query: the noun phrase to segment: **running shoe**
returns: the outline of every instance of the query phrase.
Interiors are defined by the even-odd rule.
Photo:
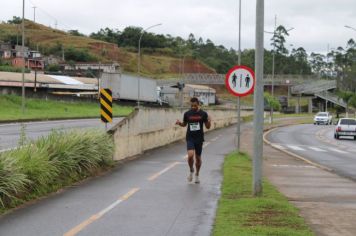
[[[195,183],[197,184],[201,183],[200,182],[199,176],[195,175]]]
[[[190,173],[187,178],[188,180],[188,182],[192,182],[193,178],[193,173],[195,172],[190,172]]]

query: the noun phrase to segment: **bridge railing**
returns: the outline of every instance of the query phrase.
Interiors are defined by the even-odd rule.
[[[300,93],[308,94],[312,94],[317,93],[322,91],[326,91],[331,89],[335,89],[337,85],[336,84],[336,80],[318,80],[312,82],[300,84],[301,85],[296,85],[291,88],[291,93],[294,94],[302,94]]]
[[[330,92],[326,91],[321,91],[323,92],[319,92],[314,95],[318,97],[319,97],[325,100],[329,101],[333,103],[341,106],[345,108],[346,108],[346,103],[340,98],[334,94]]]
[[[182,82],[192,84],[207,84],[205,85],[214,84],[225,84],[225,74],[213,74],[191,73],[186,73],[188,74],[183,74],[181,78],[177,78],[166,80],[158,80],[158,84],[162,85],[167,84],[173,84],[178,82]],[[273,81],[274,85],[294,85],[306,83],[310,82],[311,80],[315,81],[320,79],[316,76],[310,75],[290,75],[275,75]],[[264,85],[272,85],[272,75],[264,75],[263,81]]]

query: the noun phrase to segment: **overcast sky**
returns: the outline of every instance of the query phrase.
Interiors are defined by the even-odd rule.
[[[25,0],[26,4],[25,17],[33,20],[33,7],[36,6],[36,22],[53,27],[57,24],[57,28],[65,30],[75,29],[88,35],[106,27],[122,30],[128,26],[137,26],[145,28],[158,23],[162,23],[162,25],[151,29],[150,32],[187,38],[190,32],[197,38],[210,39],[216,44],[221,44],[228,48],[232,47],[238,49],[238,0],[95,0]],[[329,43],[331,49],[340,46],[345,46],[348,39],[356,37],[356,31],[344,27],[345,24],[356,28],[356,0],[265,0],[265,30],[272,31],[274,27],[274,16],[277,15],[277,25],[281,24],[287,28],[294,28],[290,33],[286,45],[288,49],[300,47],[304,47],[308,52],[326,52]],[[242,48],[254,48],[255,36],[255,16],[256,0],[242,0]],[[0,21],[8,21],[13,15],[22,16],[22,0],[1,0]],[[271,35],[265,34],[265,47],[270,49],[270,41]]]

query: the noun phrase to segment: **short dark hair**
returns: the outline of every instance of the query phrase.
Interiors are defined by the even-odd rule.
[[[199,101],[197,97],[192,97],[190,100],[191,103],[198,103],[199,105]]]

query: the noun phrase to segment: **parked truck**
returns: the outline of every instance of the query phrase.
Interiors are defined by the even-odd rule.
[[[100,79],[100,88],[109,88],[112,90],[112,94],[113,100],[126,100],[137,101],[138,99],[143,102],[157,103],[161,103],[159,88],[156,80],[142,77],[134,76],[123,74],[118,73],[104,72]]]

